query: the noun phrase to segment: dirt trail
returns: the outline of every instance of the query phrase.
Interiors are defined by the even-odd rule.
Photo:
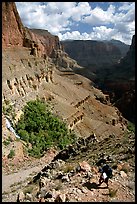
[[[10,186],[16,184],[14,183],[22,182],[26,181],[31,175],[32,177],[32,173],[38,173],[45,165],[45,163],[42,167],[42,165],[32,167],[24,170],[20,170],[19,172],[7,175],[2,175],[2,193],[9,191],[10,191]]]
[[[3,202],[7,202],[11,201],[16,202],[18,192],[20,188],[20,186],[22,186],[28,183],[29,179],[29,178],[33,178],[33,176],[34,176],[39,172],[49,163],[50,163],[56,154],[53,150],[53,152],[51,151],[38,161],[34,162],[32,162],[31,167],[29,164],[25,169],[23,168],[18,171],[19,172],[8,174],[2,173],[2,186]]]

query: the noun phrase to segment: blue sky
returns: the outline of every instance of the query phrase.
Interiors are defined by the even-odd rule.
[[[73,40],[109,40],[114,39],[119,40],[127,44],[131,44],[132,37],[135,33],[135,2],[16,2],[16,5],[21,18],[24,25],[29,28],[35,28],[48,30],[52,34],[58,36],[60,40],[72,39]]]

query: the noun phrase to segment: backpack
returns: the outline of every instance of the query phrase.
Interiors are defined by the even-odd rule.
[[[108,178],[112,178],[113,176],[112,172],[112,168],[110,167],[109,167],[107,172]]]
[[[113,174],[112,173],[112,168],[108,165],[104,165],[102,169],[103,169],[103,173],[104,172],[107,174],[108,178],[112,178]]]

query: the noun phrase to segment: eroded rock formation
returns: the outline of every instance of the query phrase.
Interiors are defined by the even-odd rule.
[[[36,73],[35,72],[35,76],[31,76],[28,74],[25,75],[20,78],[20,79],[15,77],[13,80],[9,80],[9,78],[7,81],[7,85],[10,90],[11,90],[11,94],[18,94],[19,96],[23,96],[27,94],[27,92],[29,92],[28,88],[29,89],[39,90],[38,89],[42,81],[44,81],[48,83],[49,82],[53,83],[53,70],[50,70],[46,72],[45,73],[43,69],[40,74]]]

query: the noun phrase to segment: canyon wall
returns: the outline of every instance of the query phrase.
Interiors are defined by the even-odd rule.
[[[68,54],[63,51],[62,46],[59,40],[58,36],[55,36],[50,33],[46,30],[36,29],[31,29],[24,27],[22,23],[15,4],[14,2],[3,2],[2,5],[2,23],[3,27],[2,32],[2,46],[3,48],[14,47],[25,47],[30,49],[30,55],[32,55],[36,57],[43,57],[41,58],[45,59],[48,57],[52,58],[57,67],[62,67],[66,68],[77,67],[79,68],[81,66],[78,66],[77,62],[69,57]]]
[[[23,46],[23,38],[25,30],[25,29],[22,23],[16,8],[16,6],[14,2],[2,2],[2,47],[15,46]]]
[[[130,121],[135,122],[135,34],[132,38],[132,43],[129,49],[129,50],[124,58],[122,58],[118,64],[112,66],[109,70],[109,72],[102,81],[100,86],[104,88],[103,89],[108,91],[110,92],[114,92],[115,94],[114,103],[119,109],[127,119],[132,120]],[[97,78],[101,80],[102,74],[103,76],[102,72],[100,72],[100,76],[101,77]]]
[[[73,41],[63,41],[61,42],[64,48],[65,52],[66,52],[82,66],[88,68],[88,70],[93,71],[95,71],[100,68],[103,67],[109,66],[113,64],[118,62],[118,61],[122,56],[120,49],[112,43],[108,42],[99,41],[87,40],[75,40]]]

